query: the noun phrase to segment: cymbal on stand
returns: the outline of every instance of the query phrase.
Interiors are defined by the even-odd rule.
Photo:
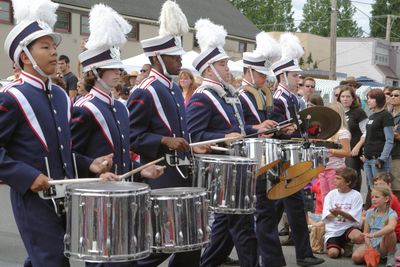
[[[287,180],[282,180],[271,188],[267,193],[267,197],[272,200],[275,200],[284,198],[289,196],[301,190],[302,189],[317,176],[320,172],[324,170],[326,168],[323,166],[318,166],[318,167],[307,172],[297,177],[292,179],[291,181]]]
[[[334,135],[340,129],[341,123],[341,118],[339,114],[331,108],[322,106],[314,106],[316,107],[311,107],[304,109],[299,112],[300,118],[303,124],[307,121],[308,114],[310,116],[309,123],[309,127],[307,130],[310,138],[327,139]]]
[[[304,174],[304,173],[312,168],[313,164],[311,161],[306,161],[304,162],[300,162],[283,170],[281,170],[281,174],[279,178],[281,181],[284,180],[292,179],[300,175]]]

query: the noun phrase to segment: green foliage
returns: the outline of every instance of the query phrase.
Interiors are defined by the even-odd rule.
[[[300,66],[304,66],[304,60],[302,56],[299,60],[299,64]]]
[[[310,52],[307,58],[306,62],[309,66],[310,67],[313,62],[312,53]]]
[[[313,67],[314,70],[319,68],[318,67],[317,61],[315,61]]]
[[[331,4],[330,0],[308,0],[303,7],[303,20],[299,26],[300,31],[314,34],[327,37],[330,36]],[[338,0],[337,3],[338,16],[337,17],[337,37],[358,37],[362,35],[362,30],[353,19],[356,10],[351,4],[350,0]]]
[[[230,0],[233,5],[244,15],[256,25],[260,30],[267,31],[296,31],[293,18],[292,4],[290,0]]]
[[[386,33],[387,17],[378,18],[374,18],[374,16],[391,15],[395,15],[400,16],[400,0],[376,0],[376,2],[372,5],[372,9],[371,13],[373,18],[370,22],[370,26],[371,30],[370,35],[373,37],[386,38]],[[392,17],[391,41],[400,41],[400,17],[396,18]]]

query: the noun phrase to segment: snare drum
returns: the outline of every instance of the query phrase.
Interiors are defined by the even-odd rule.
[[[176,188],[168,188],[151,190],[152,209],[153,243],[152,249],[156,252],[173,253],[187,251],[198,250],[205,246],[208,242],[208,238],[210,230],[208,226],[208,203],[206,190],[202,188],[180,187]]]
[[[282,153],[281,148],[283,144],[288,144],[293,142],[289,140],[283,140],[264,138],[250,138],[248,139],[239,140],[231,143],[232,155],[251,158],[256,160],[260,167],[270,163],[276,160],[282,160]]]
[[[255,209],[254,205],[256,200],[255,193],[257,161],[249,158],[225,155],[196,155],[194,163],[194,169],[193,186],[205,188],[210,192],[210,209],[217,213],[238,214],[249,214],[254,213]]]
[[[310,149],[305,149],[301,143],[293,143],[289,144],[283,144],[281,150],[282,148],[282,160],[290,162],[290,166],[294,165],[300,162],[307,161],[311,151]]]
[[[66,192],[66,233],[64,239],[65,255],[76,260],[83,260],[89,262],[111,262],[126,261],[144,258],[150,255],[151,249],[150,193],[149,186],[141,183],[115,182],[91,182],[93,183],[75,184],[67,187]]]

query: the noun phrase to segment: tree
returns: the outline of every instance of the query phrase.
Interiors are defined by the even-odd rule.
[[[304,65],[304,60],[302,56],[299,61],[299,64],[302,68]]]
[[[292,32],[296,30],[293,17],[292,4],[290,0],[230,0],[233,5],[245,16],[255,24],[260,30],[267,31],[288,31]]]
[[[308,64],[308,68],[310,69],[313,62],[312,53],[310,52],[307,58],[306,63]]]
[[[329,31],[330,17],[330,12],[328,8],[330,7],[330,0],[307,0],[303,7],[303,20],[299,26],[300,31],[315,34],[321,36],[329,36],[330,30]]]
[[[372,15],[372,19],[370,22],[370,26],[371,30],[370,35],[373,37],[386,38],[386,33],[387,15],[399,15],[400,5],[400,0],[378,0],[372,5],[372,9],[371,13]],[[400,41],[400,17],[396,18],[396,19],[392,17],[391,40],[394,41]]]
[[[362,36],[363,32],[362,28],[358,26],[357,22],[353,20],[353,17],[356,11],[355,6],[354,8],[349,0],[338,0],[338,6],[339,8],[337,24],[337,36],[340,37],[358,37]]]
[[[307,0],[303,7],[303,21],[300,23],[299,28],[302,32],[307,32],[321,36],[325,36],[326,37],[330,36],[330,25],[331,5],[330,0]],[[356,10],[351,4],[350,0],[338,0],[337,3],[338,16],[337,29],[337,37],[358,37],[362,35],[362,30],[353,19]]]
[[[319,68],[318,67],[317,61],[315,61],[313,67],[314,70]]]

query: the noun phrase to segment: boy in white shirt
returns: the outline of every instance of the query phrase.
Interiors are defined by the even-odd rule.
[[[348,167],[337,170],[335,180],[336,188],[328,193],[324,201],[322,218],[325,224],[325,241],[327,249],[327,255],[331,258],[338,258],[341,254],[341,250],[346,243],[350,242],[359,244],[365,242],[361,232],[358,228],[361,222],[361,216],[363,203],[361,194],[357,191],[353,190],[352,187],[358,177],[356,171]]]

